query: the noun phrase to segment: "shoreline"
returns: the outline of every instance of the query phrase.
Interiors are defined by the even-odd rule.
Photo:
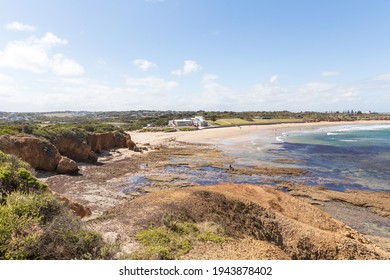
[[[159,145],[172,140],[183,142],[192,143],[218,145],[225,140],[242,140],[246,138],[253,137],[257,135],[265,137],[271,137],[280,135],[283,133],[299,130],[308,129],[312,130],[316,128],[344,125],[390,124],[390,121],[384,120],[364,121],[359,121],[322,122],[294,123],[287,123],[264,125],[245,125],[230,127],[217,127],[200,130],[192,131],[162,132],[127,132],[131,137],[133,141],[139,144],[144,145],[144,144]]]

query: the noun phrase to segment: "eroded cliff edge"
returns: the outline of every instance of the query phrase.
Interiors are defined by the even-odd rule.
[[[95,163],[98,159],[98,155],[104,150],[119,148],[125,148],[134,149],[135,145],[128,134],[122,132],[92,133],[81,133],[77,131],[56,135],[48,139],[31,135],[4,135],[0,136],[0,150],[6,153],[15,155],[30,164],[34,169],[53,172],[64,173],[72,173],[77,172],[78,168],[76,162],[82,162]]]

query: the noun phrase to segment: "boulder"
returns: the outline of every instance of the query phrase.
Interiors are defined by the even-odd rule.
[[[88,217],[86,216],[91,216],[92,214],[91,210],[87,207],[85,207],[82,205],[76,202],[72,202],[68,204],[69,210],[70,208],[73,213],[81,218]]]
[[[79,170],[79,169],[75,161],[65,156],[62,156],[58,164],[57,169],[57,173],[62,174],[74,174],[78,172]]]
[[[33,168],[46,171],[55,171],[60,160],[61,156],[59,152],[55,146],[48,141],[44,139],[33,136],[20,136],[4,135],[0,137],[0,150],[6,153],[15,155],[30,164]]]
[[[91,210],[87,207],[84,206],[77,202],[69,200],[69,199],[54,192],[53,193],[59,200],[63,201],[65,206],[70,209],[73,213],[81,218],[88,217],[86,216],[91,216],[92,214]]]
[[[127,140],[131,139],[130,135],[126,134],[128,133],[114,132],[114,144],[116,148],[127,148]]]
[[[136,146],[136,144],[131,140],[130,135],[129,137],[126,141],[127,148],[130,150],[135,150]]]

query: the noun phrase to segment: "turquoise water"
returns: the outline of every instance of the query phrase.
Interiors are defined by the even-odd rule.
[[[380,191],[390,191],[390,124],[384,124],[382,125],[349,125],[326,127],[321,128],[314,131],[301,131],[280,135],[277,139],[279,143],[272,148],[267,150],[263,155],[259,154],[258,156],[267,158],[269,160],[281,158],[287,158],[297,162],[288,165],[303,168],[311,172],[306,178],[297,179],[304,183],[310,185],[322,185],[332,189],[342,191],[346,189],[366,189]]]
[[[241,141],[226,141],[222,147],[228,154],[236,159],[236,165],[251,166],[273,165],[306,169],[310,174],[287,179],[308,185],[324,186],[332,190],[343,191],[347,189],[353,189],[383,191],[390,192],[390,124],[370,125],[336,125],[318,128],[310,128],[306,131],[302,130],[272,136],[272,139],[264,139],[265,135],[260,134]],[[272,141],[272,144],[265,144]]]

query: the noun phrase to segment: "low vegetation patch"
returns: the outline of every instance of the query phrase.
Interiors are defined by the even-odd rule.
[[[142,230],[137,233],[135,239],[143,245],[143,248],[134,253],[129,257],[132,259],[140,259],[144,260],[157,259],[169,260],[180,259],[180,257],[189,252],[195,242],[201,242],[224,243],[228,238],[223,233],[222,228],[213,222],[209,222],[198,224],[172,220],[171,216],[165,217],[163,219],[163,226],[158,227],[152,225],[147,229]]]
[[[289,123],[299,123],[304,121],[301,119],[294,118],[284,119],[270,119],[252,118],[254,119],[248,118],[233,118],[231,119],[218,119],[212,123],[214,123],[214,125],[224,126],[243,125],[265,125],[270,124]]]
[[[119,131],[123,132],[123,124],[113,124],[101,122],[88,122],[76,123],[68,122],[66,123],[40,124],[29,123],[17,124],[0,124],[0,135],[32,135],[45,138],[51,140],[56,137],[59,136],[73,135],[76,134],[80,137],[86,139],[87,135],[87,132],[98,133],[102,133],[115,131]]]
[[[33,175],[33,171],[28,164],[20,160],[15,156],[6,154],[0,151],[0,204],[3,203],[7,195],[12,192],[17,190],[27,192],[27,193],[32,191],[39,192],[46,190],[47,186],[41,182]]]
[[[116,247],[105,243],[98,233],[84,228],[82,222],[67,209],[51,193],[46,191],[47,186],[41,182],[32,174],[28,165],[15,157],[0,152],[0,259],[8,260],[13,259],[105,259],[112,258],[116,251]]]

